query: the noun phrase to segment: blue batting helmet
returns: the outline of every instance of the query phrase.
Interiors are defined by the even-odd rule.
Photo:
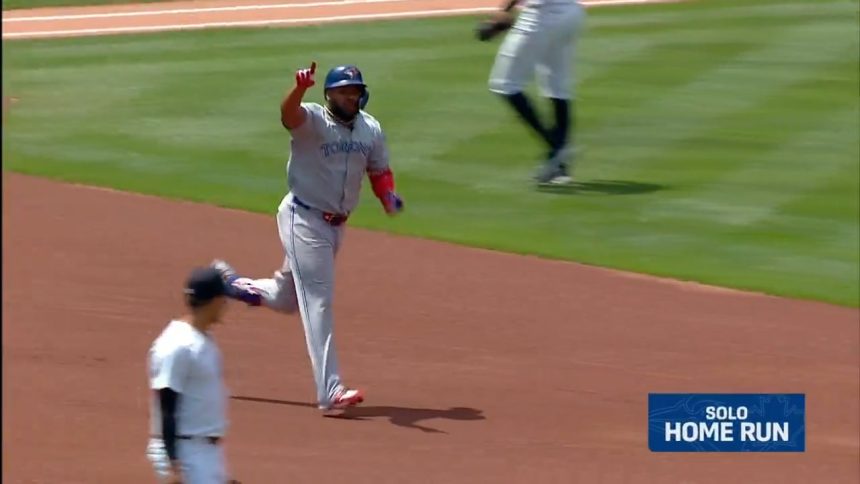
[[[343,65],[332,68],[328,73],[325,79],[324,90],[346,86],[358,86],[362,88],[362,94],[359,101],[359,107],[363,110],[369,99],[369,94],[366,83],[364,83],[361,71],[355,65]]]

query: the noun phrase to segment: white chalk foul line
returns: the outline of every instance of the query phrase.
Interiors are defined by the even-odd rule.
[[[390,13],[349,15],[308,18],[275,19],[267,20],[198,23],[194,24],[181,24],[87,29],[34,31],[14,33],[3,33],[2,38],[6,39],[36,37],[84,35],[151,32],[173,30],[187,30],[223,27],[263,26],[362,20],[373,20],[395,18],[422,17],[440,15],[478,13],[495,11],[498,7],[481,7],[482,8],[446,9]]]
[[[226,6],[224,7],[204,7],[192,8],[143,10],[127,12],[112,12],[85,14],[78,14],[14,17],[2,19],[4,23],[76,20],[89,19],[135,17],[183,14],[229,12],[285,9],[308,8],[334,6],[407,2],[411,0],[341,0],[335,1],[329,0],[316,2]],[[581,3],[585,6],[601,6],[624,5],[656,3],[667,3],[678,0],[582,0]]]
[[[249,21],[206,22],[182,24],[171,24],[148,26],[111,27],[84,29],[66,29],[5,33],[1,34],[3,39],[56,37],[61,36],[76,36],[184,30],[193,30],[211,28],[267,26],[337,22],[343,21],[422,17],[493,12],[499,7],[475,7],[473,8],[461,8],[411,11],[390,13],[361,14],[307,18],[272,19]],[[316,5],[335,5],[371,3],[391,3],[409,0],[343,0],[335,2],[322,2],[297,4],[252,5],[193,9],[182,9],[130,12],[124,12],[121,16],[130,16],[151,15],[157,12],[175,12],[198,13],[204,11],[230,11],[272,8],[295,8]],[[594,7],[665,3],[675,3],[683,0],[582,0],[582,4],[587,7]],[[79,18],[81,16],[21,17],[41,20]],[[121,13],[89,14],[116,17]],[[16,19],[3,19],[4,24]]]
[[[339,1],[327,1],[303,3],[242,5],[219,7],[208,7],[154,10],[145,10],[125,12],[117,12],[40,16],[16,17],[3,19],[4,23],[47,21],[57,21],[91,19],[110,18],[137,17],[166,15],[229,12],[286,9],[369,4],[392,3],[405,2],[411,0],[343,0]]]

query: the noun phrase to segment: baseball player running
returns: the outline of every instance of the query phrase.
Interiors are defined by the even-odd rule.
[[[521,118],[546,144],[548,151],[545,162],[534,176],[539,185],[550,184],[554,185],[570,183],[569,164],[573,151],[569,146],[569,133],[571,129],[573,94],[570,85],[571,58],[575,53],[575,46],[585,18],[584,9],[577,0],[526,0],[521,13],[514,23],[511,11],[521,0],[505,0],[502,10],[493,19],[482,22],[477,29],[478,38],[483,41],[491,39],[500,33],[509,29],[499,49],[489,77],[489,90],[503,96]],[[555,123],[551,128],[543,125],[523,89],[537,72],[541,94],[552,101]]]
[[[219,271],[211,267],[195,269],[190,275],[185,286],[186,303],[190,310],[188,315],[172,320],[152,344],[148,355],[149,383],[152,393],[150,408],[150,437],[147,454],[161,483],[212,484],[239,483],[234,480],[228,480],[224,453],[220,443],[226,429],[226,391],[222,378],[221,352],[210,334],[211,327],[220,321],[226,306],[226,286]]]
[[[359,69],[352,65],[337,66],[328,72],[324,86],[325,105],[302,101],[307,90],[315,85],[316,62],[296,73],[296,84],[281,103],[281,123],[291,134],[291,152],[287,167],[289,190],[279,205],[276,220],[285,255],[282,267],[269,279],[253,279],[239,276],[226,261],[216,260],[212,264],[222,272],[230,288],[228,295],[252,305],[262,305],[283,313],[300,312],[317,392],[318,407],[324,411],[348,407],[363,402],[363,391],[345,386],[341,377],[333,334],[334,321],[333,308],[335,259],[343,240],[345,223],[357,205],[364,175],[368,176],[373,192],[388,215],[395,215],[403,210],[403,201],[395,191],[394,176],[389,164],[389,152],[380,122],[364,110],[370,96]]]

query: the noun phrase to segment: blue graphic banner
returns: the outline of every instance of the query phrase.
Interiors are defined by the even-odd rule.
[[[695,394],[651,393],[648,402],[648,428],[649,450],[656,452],[805,452],[805,394]]]

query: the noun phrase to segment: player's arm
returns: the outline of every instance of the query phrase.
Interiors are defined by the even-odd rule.
[[[502,6],[502,11],[508,13],[521,1],[519,0],[506,0],[506,1]]]
[[[169,353],[162,356],[152,369],[151,389],[157,392],[161,414],[162,439],[174,476],[181,476],[181,469],[176,448],[178,426],[177,411],[186,378],[189,372],[190,362],[189,350],[183,346],[179,346]]]
[[[514,22],[514,18],[512,12],[513,8],[518,4],[520,0],[505,0],[498,11],[489,19],[480,21],[476,28],[476,34],[479,41],[488,41],[494,38],[501,33],[511,28]]]
[[[296,74],[296,83],[293,88],[282,101],[280,107],[282,125],[288,130],[292,130],[301,126],[306,119],[307,114],[301,104],[306,91],[315,84],[314,77],[316,64],[314,61],[309,69],[300,69]]]
[[[396,214],[403,210],[403,200],[396,194],[394,175],[389,163],[389,153],[387,143],[384,134],[380,128],[368,161],[368,177],[370,181],[374,195],[379,199],[386,213],[390,215]]]
[[[168,387],[158,390],[161,412],[162,438],[166,452],[170,461],[174,474],[179,474],[180,472],[176,450],[176,438],[177,434],[176,415],[176,411],[178,407],[179,393]]]

